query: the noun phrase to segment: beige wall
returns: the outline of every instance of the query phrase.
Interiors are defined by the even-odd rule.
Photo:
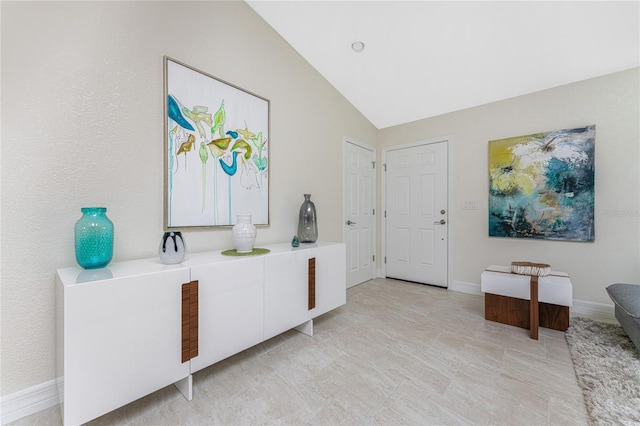
[[[115,226],[115,260],[154,257],[163,231],[163,55],[170,56],[271,100],[270,166],[270,228],[259,228],[257,244],[290,240],[296,231],[298,210],[307,191],[318,208],[321,240],[342,241],[342,144],[344,135],[375,145],[376,129],[243,2],[1,2],[2,33],[2,214],[1,221],[2,243],[2,337],[2,396],[54,379],[55,268],[74,266],[73,227],[83,205],[104,205]],[[184,235],[191,252],[232,247],[231,231],[227,228],[213,231],[188,232]]]
[[[386,129],[379,131],[378,142],[379,160],[384,147],[445,136],[450,137],[451,173],[451,218],[453,253],[453,280],[479,284],[481,271],[490,264],[509,264],[513,260],[526,260],[550,263],[555,270],[565,271],[571,274],[575,299],[611,304],[604,287],[615,282],[640,282],[640,115],[639,68],[561,87]],[[540,132],[596,124],[596,172],[595,243],[488,238],[488,141],[503,138]],[[462,210],[462,203],[467,200],[477,200],[478,210]]]
[[[610,304],[602,288],[613,281],[639,281],[639,189],[638,69],[379,131],[378,131],[243,2],[2,2],[1,7],[2,49],[1,242],[2,396],[54,379],[54,269],[74,265],[72,229],[83,205],[105,205],[116,227],[115,260],[154,257],[162,231],[162,102],[162,56],[168,55],[271,100],[271,227],[259,229],[258,244],[289,240],[294,233],[303,192],[311,192],[319,213],[321,240],[342,240],[342,138],[346,136],[381,147],[447,135],[451,136],[452,178],[453,280],[478,283],[481,270],[489,263],[507,263],[515,257],[543,261],[572,274],[576,298]],[[577,243],[491,239],[486,236],[487,140],[588,124],[597,124],[596,159],[596,243]],[[231,247],[231,231],[223,229],[185,233],[190,252]],[[462,200],[478,200],[477,211],[461,211]]]

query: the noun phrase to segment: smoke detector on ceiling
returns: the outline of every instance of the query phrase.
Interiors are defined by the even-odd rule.
[[[354,52],[359,53],[363,51],[365,47],[365,44],[361,41],[355,41],[351,43],[351,48]]]

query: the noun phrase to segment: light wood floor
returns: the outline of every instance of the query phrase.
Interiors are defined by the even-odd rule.
[[[194,399],[189,403],[171,386],[93,421],[94,425],[200,425],[211,424],[234,425],[262,424],[303,425],[499,424],[508,425],[587,425],[587,416],[581,391],[577,384],[564,333],[541,328],[539,341],[531,340],[526,330],[483,320],[483,297],[438,288],[392,280],[376,279],[347,290],[346,305],[315,320],[313,337],[290,331],[194,374]],[[61,425],[59,408],[55,407],[12,423],[19,425]]]

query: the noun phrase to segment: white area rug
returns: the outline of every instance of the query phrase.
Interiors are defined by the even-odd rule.
[[[572,318],[570,327],[566,333],[566,338],[573,361],[578,383],[582,389],[592,425],[610,425],[614,424],[631,425],[640,425],[640,351],[637,350],[620,325],[595,321],[584,318]]]

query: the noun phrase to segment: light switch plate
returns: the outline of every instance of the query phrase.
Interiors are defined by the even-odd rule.
[[[464,200],[462,204],[462,209],[465,210],[476,210],[477,208],[477,204],[476,200]]]

